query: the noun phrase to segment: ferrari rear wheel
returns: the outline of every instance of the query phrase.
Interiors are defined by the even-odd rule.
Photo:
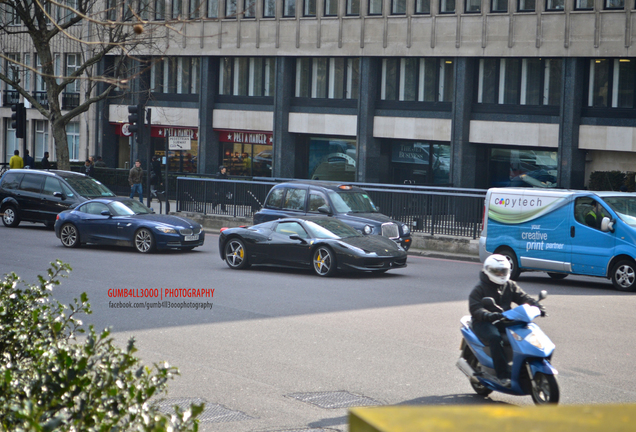
[[[238,270],[248,268],[249,266],[245,244],[240,238],[236,238],[236,237],[229,240],[226,244],[224,249],[225,253],[225,260],[227,264],[230,268]]]
[[[151,232],[147,228],[142,228],[135,233],[134,241],[134,245],[137,251],[141,253],[148,253],[154,250],[155,246],[154,238]]]
[[[336,271],[336,261],[334,252],[330,248],[326,246],[320,246],[313,252],[313,266],[315,273],[319,276],[332,276]]]
[[[79,233],[76,227],[72,223],[67,223],[61,227],[60,233],[60,237],[62,244],[66,247],[71,248],[75,248],[80,246],[80,242]]]

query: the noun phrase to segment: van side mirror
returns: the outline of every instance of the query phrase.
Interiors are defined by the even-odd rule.
[[[614,222],[609,219],[611,218],[607,217],[603,217],[602,221],[601,222],[601,231],[606,232],[611,231],[609,232],[614,232]]]
[[[54,191],[53,196],[59,198],[63,200],[65,200],[66,197],[65,196],[62,192],[55,192]]]
[[[318,212],[325,214],[330,215],[332,214],[331,210],[329,206],[325,204],[317,208]]]

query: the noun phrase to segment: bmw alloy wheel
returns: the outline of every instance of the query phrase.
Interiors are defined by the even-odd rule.
[[[72,224],[68,223],[63,225],[60,231],[60,238],[62,243],[65,247],[72,248],[80,246],[79,235],[77,228]]]
[[[139,252],[143,253],[147,253],[151,251],[154,247],[154,239],[151,232],[148,229],[142,228],[135,234],[135,247]]]

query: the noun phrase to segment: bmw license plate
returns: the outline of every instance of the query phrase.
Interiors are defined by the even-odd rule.
[[[196,235],[186,235],[185,237],[185,241],[197,241],[199,239],[199,235],[198,234]]]

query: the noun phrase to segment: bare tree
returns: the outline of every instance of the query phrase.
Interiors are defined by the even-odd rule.
[[[88,111],[91,105],[112,96],[115,89],[130,90],[129,83],[145,66],[140,53],[160,55],[159,46],[152,46],[157,39],[153,34],[161,27],[167,35],[171,26],[171,22],[147,21],[149,0],[62,0],[58,2],[46,0],[1,0],[0,8],[0,57],[7,67],[0,69],[0,78],[18,93],[49,121],[57,155],[58,169],[70,170],[67,132],[66,127],[71,120]],[[66,73],[64,66],[56,68],[55,53],[70,53],[77,53],[78,61],[72,73]],[[83,95],[77,103],[63,110],[60,98],[69,87],[81,90]],[[29,72],[39,80],[38,84],[46,91],[46,97],[36,97],[20,78]],[[37,63],[28,64],[12,53],[29,52],[35,50]],[[107,55],[114,60],[105,67],[102,61]],[[131,63],[139,65],[133,70],[126,70]]]

